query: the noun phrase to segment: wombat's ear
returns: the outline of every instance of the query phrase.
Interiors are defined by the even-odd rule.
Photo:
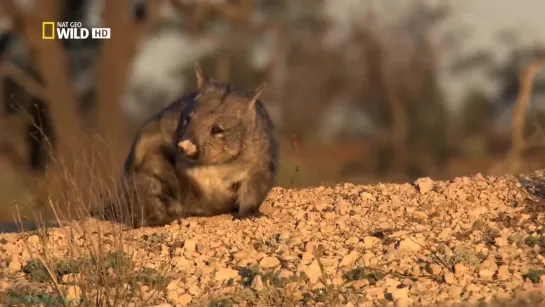
[[[266,83],[264,82],[258,86],[254,91],[252,98],[250,100],[250,108],[253,109],[253,107],[257,101],[258,101],[266,86]]]
[[[250,99],[247,111],[250,117],[251,122],[255,122],[256,117],[255,106],[255,105],[259,99],[259,98],[263,92],[264,88],[265,89],[266,84],[265,82],[261,84],[254,90],[253,96]]]
[[[197,86],[199,90],[203,89],[207,82],[208,82],[208,79],[204,74],[198,62],[197,64],[196,62],[195,67],[197,83]]]

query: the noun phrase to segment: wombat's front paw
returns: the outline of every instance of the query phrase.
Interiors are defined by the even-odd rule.
[[[256,213],[254,214],[242,216],[238,214],[233,214],[232,219],[233,221],[238,220],[245,220],[247,219],[252,220],[260,217],[261,215],[260,213]]]
[[[234,212],[233,213],[233,220],[240,220],[250,218],[248,219],[253,219],[261,216],[261,212],[260,214],[259,210],[240,210],[240,209]]]

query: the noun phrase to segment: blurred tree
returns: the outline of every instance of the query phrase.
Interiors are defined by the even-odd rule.
[[[94,176],[107,175],[111,177],[112,165],[104,163],[119,162],[125,153],[121,148],[127,139],[124,134],[124,116],[121,110],[120,101],[135,50],[142,33],[146,33],[153,26],[157,16],[158,7],[162,1],[147,1],[146,18],[141,22],[137,23],[131,14],[131,1],[104,1],[104,24],[112,29],[112,39],[102,44],[96,79],[95,125],[93,129],[101,139],[105,140],[114,159],[107,160],[103,159],[82,161],[81,157],[76,159],[74,155],[83,153],[92,154],[98,143],[89,142],[88,134],[83,129],[80,106],[71,83],[67,57],[60,40],[42,40],[42,21],[62,20],[61,14],[66,6],[64,1],[37,1],[27,7],[13,0],[7,0],[2,3],[4,10],[13,22],[13,29],[19,37],[24,39],[29,48],[36,74],[29,76],[22,70],[11,64],[3,63],[2,72],[4,76],[8,76],[31,95],[30,108],[25,107],[25,111],[30,114],[33,120],[31,127],[27,134],[32,139],[39,140],[40,149],[33,148],[31,143],[30,157],[32,163],[43,162],[43,151],[47,152],[53,159],[47,162],[46,172],[41,181],[43,188],[39,194],[51,197],[55,200],[60,200],[67,191],[76,189],[79,197],[86,199],[96,192],[81,177],[81,173],[92,172]],[[85,163],[94,164],[92,170],[82,168],[91,168]],[[66,184],[73,185],[68,190]]]
[[[374,123],[383,131],[377,135],[388,136],[389,159],[386,168],[395,173],[408,171],[410,165],[421,164],[424,156],[435,159],[436,165],[441,165],[446,157],[446,124],[447,114],[436,80],[438,54],[437,47],[432,40],[434,28],[445,18],[449,7],[443,6],[432,8],[416,2],[403,18],[397,19],[390,25],[381,24],[382,20],[377,17],[377,13],[371,10],[365,18],[366,22],[353,33],[349,43],[351,48],[343,46],[345,50],[351,50],[354,64],[350,67],[354,72],[347,78],[345,90],[352,91],[361,102],[360,106],[371,115]],[[360,55],[353,55],[357,49]],[[379,140],[381,144],[387,140]]]
[[[21,3],[10,0],[7,0],[4,5],[7,12],[13,22],[15,31],[24,38],[30,50],[33,65],[36,69],[38,83],[26,77],[21,71],[17,75],[28,91],[32,93],[34,97],[45,100],[48,104],[51,119],[55,127],[54,131],[57,142],[50,142],[49,136],[38,129],[32,134],[40,135],[47,152],[54,153],[56,162],[46,169],[47,173],[45,178],[48,183],[43,188],[49,188],[52,197],[58,199],[64,188],[61,183],[62,171],[59,167],[74,167],[75,163],[73,156],[69,154],[77,142],[83,138],[76,98],[70,82],[64,52],[59,40],[42,40],[42,21],[59,20],[61,1],[55,1],[53,6],[51,1],[36,1],[32,7],[22,7]],[[12,72],[17,73],[15,67],[12,67]]]
[[[95,102],[96,111],[95,126],[96,132],[105,141],[109,151],[115,156],[106,163],[120,163],[124,156],[127,143],[125,117],[121,108],[121,98],[125,89],[133,58],[138,47],[141,38],[151,31],[157,22],[159,10],[163,0],[146,1],[146,6],[143,20],[137,20],[132,14],[132,1],[124,0],[104,1],[103,18],[104,26],[111,28],[111,39],[102,41],[97,66],[95,82],[96,93]]]
[[[493,118],[491,116],[494,112],[495,109],[493,103],[487,95],[477,89],[473,89],[469,91],[464,100],[464,105],[460,116],[461,120],[459,121],[460,125],[459,129],[462,132],[463,136],[479,134],[482,135],[486,135],[492,132],[492,122]]]

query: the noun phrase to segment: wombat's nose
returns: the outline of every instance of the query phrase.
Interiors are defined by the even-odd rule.
[[[178,146],[188,158],[192,158],[193,159],[197,158],[197,147],[194,143],[189,140],[183,140],[178,143]]]

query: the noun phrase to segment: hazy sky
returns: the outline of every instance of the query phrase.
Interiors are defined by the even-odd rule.
[[[453,46],[441,50],[440,55],[439,73],[440,83],[445,92],[449,107],[455,110],[460,106],[466,92],[472,86],[492,95],[496,95],[499,91],[497,82],[486,75],[483,70],[475,70],[469,71],[462,75],[451,75],[450,71],[453,61],[462,57],[469,56],[479,50],[490,51],[496,63],[502,63],[508,58],[509,52],[515,46],[534,45],[538,43],[545,44],[545,0],[369,0],[325,0],[326,13],[338,25],[325,42],[333,44],[349,37],[345,33],[351,26],[362,25],[362,18],[367,10],[372,9],[378,12],[378,21],[385,25],[391,22],[395,23],[397,19],[410,11],[409,7],[418,2],[423,1],[433,6],[450,3],[452,9],[448,17],[435,32],[437,42],[450,33],[457,33],[461,39]],[[501,34],[511,32],[512,42],[505,39],[506,35]]]
[[[501,39],[501,33],[507,30],[513,33],[514,43],[519,46],[541,45],[545,47],[545,0],[457,0],[452,2],[454,9],[450,18],[440,33],[457,28],[463,29],[464,35],[458,50],[459,54],[469,54],[479,49],[485,49],[492,52],[496,61],[501,62],[505,61],[513,45]],[[476,86],[491,94],[496,94],[498,85],[478,71],[470,72],[463,76],[454,77],[447,73],[446,69],[456,54],[445,52],[444,54],[441,81],[452,107],[457,109],[463,97],[463,93],[469,86]]]

